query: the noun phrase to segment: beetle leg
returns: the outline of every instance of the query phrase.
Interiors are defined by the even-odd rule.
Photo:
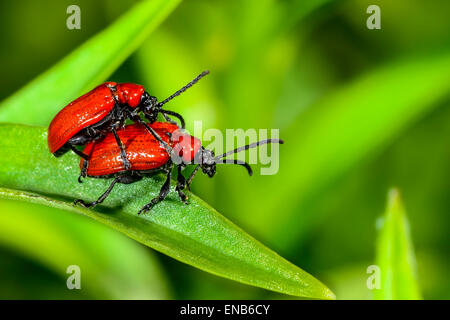
[[[114,135],[116,141],[120,149],[121,159],[122,159],[125,170],[129,170],[131,169],[131,165],[127,158],[126,154],[125,147],[119,137],[115,128],[113,127],[112,126],[112,131]]]
[[[188,204],[187,201],[188,197],[184,194],[182,190],[184,190],[186,186],[186,182],[185,178],[182,174],[182,166],[178,165],[180,166],[177,166],[177,180],[176,191],[177,191],[180,198],[183,203]]]
[[[86,202],[80,199],[78,199],[74,201],[74,205],[79,204],[87,208],[91,207],[95,207],[98,204],[103,202],[108,196],[112,190],[114,186],[120,179],[120,177],[116,177],[106,191],[95,201],[90,203],[86,203]]]
[[[82,183],[82,178],[85,178],[87,173],[88,161],[89,160],[84,160],[83,162],[83,166],[81,170],[80,174],[78,178],[78,182],[81,183]]]
[[[70,149],[76,154],[82,158],[86,160],[89,160],[89,156],[82,152],[78,150],[75,146],[71,145],[70,144]]]
[[[84,130],[86,130],[86,134],[90,137],[94,137],[98,132],[99,131],[92,127],[88,127]]]
[[[144,125],[149,132],[153,135],[163,148],[165,148],[170,157],[172,153],[172,148],[163,140],[162,139],[154,129],[152,128],[144,121],[138,116],[132,118],[133,121],[138,123]]]
[[[192,182],[193,179],[200,168],[200,165],[197,165],[194,169],[190,176],[189,177],[186,184],[187,189],[190,190],[190,186]]]
[[[160,190],[160,194],[155,198],[152,199],[150,203],[147,204],[139,210],[138,214],[144,213],[152,209],[154,205],[164,200],[168,194],[170,190],[171,174],[171,170],[169,169],[167,174],[167,178],[165,182]]]

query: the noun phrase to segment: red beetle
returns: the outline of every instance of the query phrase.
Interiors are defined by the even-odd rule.
[[[131,167],[125,156],[124,146],[117,134],[116,130],[123,127],[127,118],[142,124],[164,145],[163,140],[138,116],[142,111],[150,123],[155,122],[159,113],[163,114],[167,121],[171,121],[169,115],[177,117],[184,129],[184,121],[181,115],[172,111],[162,109],[163,105],[189,88],[209,72],[205,71],[192,81],[172,95],[163,101],[158,103],[156,98],[148,94],[141,84],[106,82],[90,91],[69,104],[56,115],[50,124],[48,131],[48,145],[51,153],[58,157],[71,149],[84,159],[88,159],[86,154],[78,150],[75,146],[82,145],[102,137],[108,132],[112,132],[119,147],[126,168]]]
[[[226,156],[267,143],[284,143],[278,139],[269,139],[250,144],[225,153],[219,156],[215,156],[213,151],[203,148],[200,140],[179,129],[175,124],[164,122],[155,122],[149,126],[171,147],[171,157],[153,135],[149,134],[144,125],[140,124],[128,125],[116,132],[126,147],[126,156],[131,165],[130,170],[126,169],[113,135],[109,133],[101,140],[94,141],[88,144],[83,151],[90,157],[89,161],[82,159],[80,163],[81,175],[96,178],[114,178],[110,186],[96,201],[89,203],[79,200],[74,201],[86,207],[92,207],[104,201],[111,191],[116,183],[129,184],[140,180],[145,176],[160,172],[164,172],[167,176],[166,180],[161,189],[159,195],[141,209],[138,214],[148,211],[156,204],[165,199],[170,189],[172,165],[177,167],[177,182],[176,189],[181,200],[186,203],[187,198],[183,191],[186,187],[188,188],[199,168],[211,178],[216,174],[216,164],[222,163],[243,165],[248,171],[249,175],[253,175],[249,163],[234,159],[222,159]],[[197,164],[187,181],[181,172],[188,164]]]

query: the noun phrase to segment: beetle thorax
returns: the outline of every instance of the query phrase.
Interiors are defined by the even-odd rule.
[[[134,109],[138,107],[142,101],[142,97],[144,93],[144,86],[131,83],[120,83],[122,84],[117,84],[116,89],[116,93],[119,103],[125,104]]]
[[[139,108],[144,114],[147,120],[151,123],[155,122],[157,119],[158,114],[161,110],[161,106],[158,102],[156,97],[150,95],[146,92],[145,91],[142,95],[140,105],[139,103]]]

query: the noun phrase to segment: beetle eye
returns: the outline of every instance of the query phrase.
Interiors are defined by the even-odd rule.
[[[153,96],[151,96],[146,92],[144,92],[141,97],[141,101],[140,103],[144,110],[148,110],[154,108],[157,104],[157,98]]]

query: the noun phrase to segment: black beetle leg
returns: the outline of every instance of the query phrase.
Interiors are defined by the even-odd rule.
[[[82,178],[85,178],[87,174],[88,160],[83,160],[83,164],[80,174],[78,178],[78,182],[81,183],[82,183]]]
[[[116,177],[106,191],[95,201],[90,203],[86,203],[86,202],[80,199],[78,199],[74,201],[74,205],[79,204],[87,208],[94,207],[98,204],[103,202],[108,196],[112,190],[114,186],[120,179],[120,177]]]
[[[121,159],[122,159],[125,170],[129,170],[131,169],[131,165],[127,158],[125,147],[119,137],[115,128],[116,127],[112,127],[112,131],[114,135],[116,141],[120,149]]]
[[[158,203],[164,200],[168,194],[170,190],[171,175],[171,171],[169,167],[166,180],[165,182],[160,190],[160,194],[156,197],[152,199],[150,203],[147,204],[139,210],[138,214],[144,213],[150,210]]]
[[[187,180],[186,185],[187,189],[190,190],[190,186],[192,182],[192,181],[200,168],[200,165],[197,165],[194,169],[193,171]]]
[[[132,118],[133,121],[138,123],[144,125],[149,132],[153,135],[160,144],[160,145],[166,149],[167,153],[168,153],[170,157],[172,153],[172,148],[163,140],[162,139],[154,129],[149,126],[146,122],[142,120],[139,116],[136,116]]]
[[[186,182],[185,178],[182,173],[182,167],[183,166],[179,165],[177,167],[177,180],[176,191],[177,191],[180,198],[183,203],[188,204],[187,201],[188,198],[183,192],[186,186]]]
[[[75,146],[71,145],[70,144],[70,149],[76,154],[80,157],[84,159],[85,160],[89,160],[89,156],[82,152],[78,150]]]

